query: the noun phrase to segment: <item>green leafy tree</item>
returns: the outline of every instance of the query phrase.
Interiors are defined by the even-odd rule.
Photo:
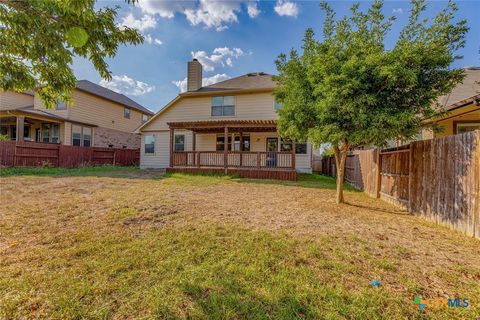
[[[76,79],[71,67],[73,57],[77,56],[89,59],[102,78],[108,79],[112,78],[105,58],[115,57],[120,44],[140,44],[144,39],[136,29],[116,26],[115,19],[117,12],[117,8],[103,8],[98,10],[94,8],[95,0],[0,0],[0,90],[22,91],[29,89],[35,89],[47,108],[51,108],[60,100],[68,103],[72,103],[71,93],[76,84]]]
[[[455,21],[456,5],[451,1],[431,22],[421,17],[426,8],[423,0],[412,1],[409,21],[401,32],[394,46],[389,49],[385,47],[385,40],[396,17],[385,17],[382,13],[383,1],[376,0],[366,12],[360,11],[358,3],[351,7],[352,16],[335,20],[333,11],[327,3],[322,3],[321,7],[326,14],[321,41],[316,40],[312,28],[306,31],[301,54],[292,49],[289,57],[281,53],[276,62],[279,74],[275,79],[278,84],[275,94],[276,100],[283,103],[283,107],[279,112],[278,128],[281,135],[301,141],[309,140],[317,146],[323,143],[331,143],[335,157],[337,170],[337,203],[344,202],[343,191],[344,169],[348,150],[356,146],[372,144],[381,146],[391,139],[410,139],[417,133],[424,120],[440,114],[435,104],[438,97],[449,92],[463,77],[463,69],[450,69],[451,63],[460,58],[455,52],[464,45],[464,38],[468,29],[465,21]]]

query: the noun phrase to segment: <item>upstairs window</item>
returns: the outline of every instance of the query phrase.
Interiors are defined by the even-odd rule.
[[[130,119],[130,109],[128,108],[124,108],[124,118],[129,119]]]
[[[275,101],[274,104],[274,110],[276,111],[280,110],[283,106],[283,104],[279,102]]]
[[[56,106],[56,110],[66,110],[67,108],[67,104],[64,102],[59,100],[58,102],[57,100]]]
[[[147,122],[149,118],[148,115],[144,114],[142,114],[142,123],[143,123]]]
[[[235,97],[233,96],[222,96],[220,97],[212,97],[212,101],[211,114],[213,116],[234,116],[235,114]]]
[[[185,135],[181,134],[183,135],[175,135],[175,141],[174,150],[177,151],[184,151],[185,149]]]
[[[145,135],[144,138],[144,153],[147,154],[154,154],[155,150],[155,136],[153,135]]]

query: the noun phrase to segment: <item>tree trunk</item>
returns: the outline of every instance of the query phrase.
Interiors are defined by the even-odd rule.
[[[338,146],[334,146],[334,152],[336,164],[336,204],[344,203],[343,185],[344,181],[345,169],[345,165],[348,149],[348,142],[345,140],[343,140],[340,149]]]

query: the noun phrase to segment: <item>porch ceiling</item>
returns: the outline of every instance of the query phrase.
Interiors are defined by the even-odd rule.
[[[214,121],[204,121],[182,122],[171,122],[167,123],[171,129],[179,129],[190,130],[199,133],[222,133],[227,126],[229,132],[238,132],[242,131],[255,132],[275,132],[277,129],[277,120],[216,120]]]

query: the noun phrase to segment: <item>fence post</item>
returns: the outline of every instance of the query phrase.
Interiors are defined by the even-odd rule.
[[[116,149],[112,149],[114,150],[113,153],[113,166],[117,165],[116,164],[116,152],[117,150]]]
[[[412,187],[412,181],[413,161],[413,155],[412,148],[414,144],[414,142],[411,142],[409,145],[409,158],[408,177],[408,210],[411,214],[412,210],[412,191],[411,193]]]
[[[57,167],[61,167],[60,158],[60,152],[61,144],[59,144],[57,150]]]
[[[16,140],[14,147],[13,163],[13,167],[16,167],[17,165],[17,143],[18,143]]]
[[[375,192],[375,196],[376,198],[380,198],[381,186],[381,173],[382,169],[381,160],[382,162],[381,149],[379,148],[377,148],[377,153],[376,158],[377,156],[376,167],[376,179]]]

